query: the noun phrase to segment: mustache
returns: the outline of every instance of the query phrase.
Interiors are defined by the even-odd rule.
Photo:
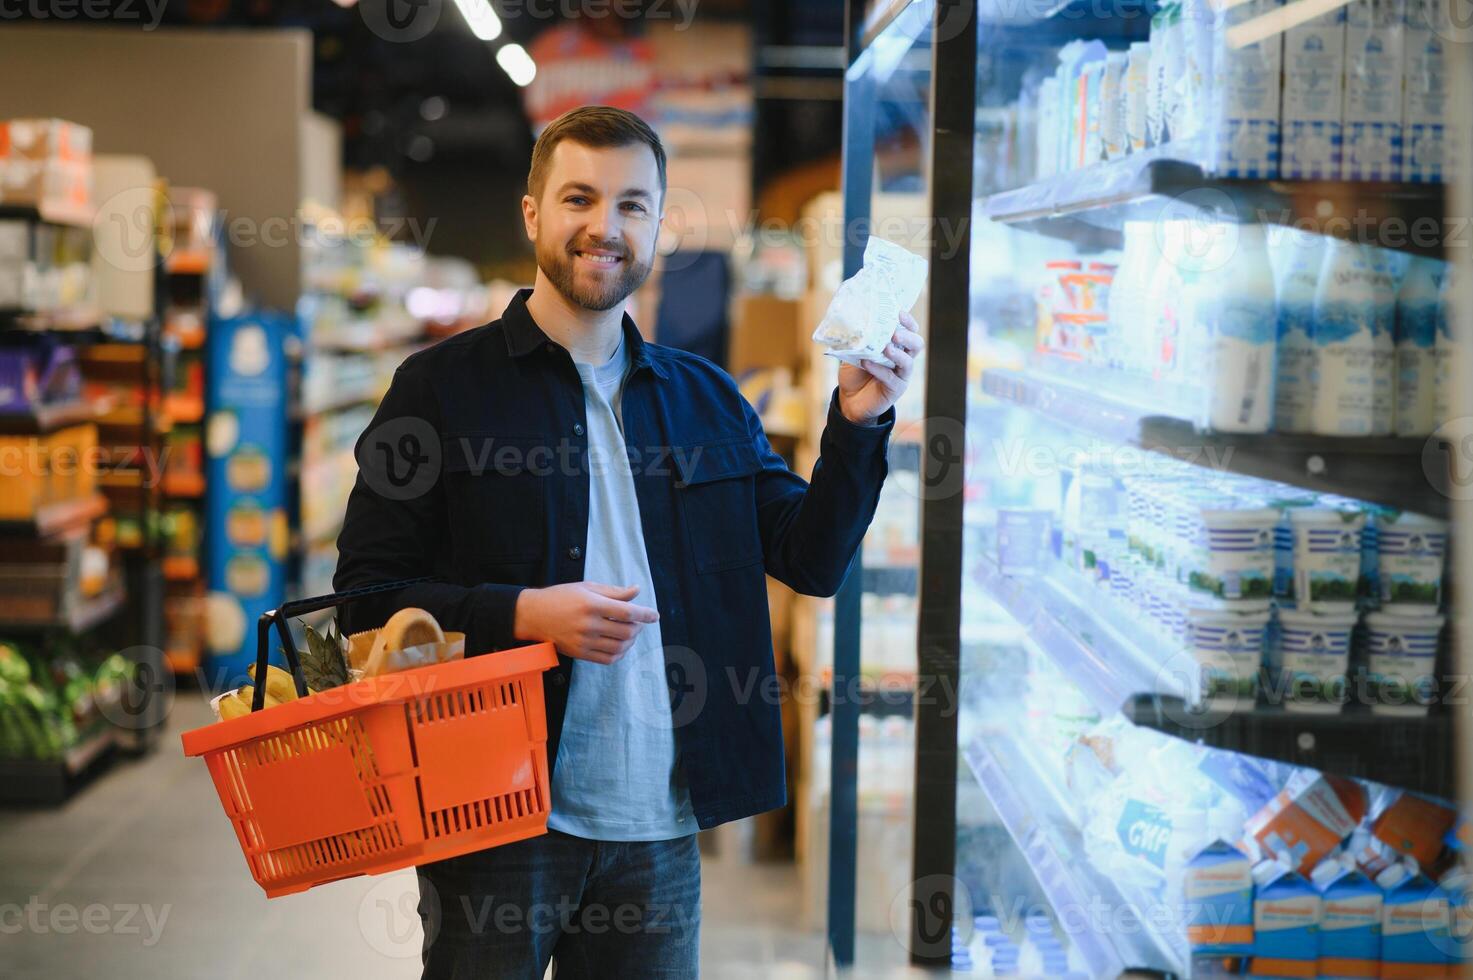
[[[631,254],[626,245],[617,241],[602,242],[590,240],[570,243],[567,249],[568,254],[572,255],[579,251],[586,250],[595,250],[611,252],[624,259],[629,259]]]

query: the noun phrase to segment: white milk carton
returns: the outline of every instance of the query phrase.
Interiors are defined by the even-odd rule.
[[[1449,170],[1446,109],[1448,95],[1445,41],[1433,28],[1441,12],[1440,0],[1407,0],[1404,34],[1403,171],[1403,180],[1410,182],[1440,182]]]
[[[1348,180],[1399,181],[1402,173],[1403,127],[1404,24],[1406,0],[1356,0],[1346,8],[1345,83],[1342,178]]]
[[[1214,81],[1204,89],[1208,104],[1201,113],[1207,168],[1220,176],[1258,179],[1277,177],[1281,169],[1280,78],[1284,40],[1279,33],[1238,49],[1227,44],[1226,31],[1235,25],[1268,13],[1280,6],[1282,0],[1249,0],[1225,10],[1214,4],[1209,54],[1202,56],[1210,65]]]
[[[1338,179],[1341,171],[1344,94],[1346,18],[1343,6],[1297,25],[1284,32],[1283,46],[1284,72],[1282,99],[1282,144],[1281,175],[1291,179]]]

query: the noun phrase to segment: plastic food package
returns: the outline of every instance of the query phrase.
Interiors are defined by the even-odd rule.
[[[840,284],[813,336],[814,340],[830,348],[826,353],[841,361],[858,366],[863,359],[891,368],[894,364],[883,352],[899,323],[899,314],[909,311],[918,299],[928,273],[927,261],[899,245],[871,235],[866,245],[862,267],[856,275]]]

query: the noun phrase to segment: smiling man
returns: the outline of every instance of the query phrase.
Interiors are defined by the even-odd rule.
[[[768,696],[774,669],[764,572],[803,593],[830,596],[844,579],[878,503],[895,400],[904,392],[923,342],[906,316],[885,351],[896,367],[842,365],[810,483],[792,473],[766,440],[759,418],[724,371],[694,355],[645,342],[624,307],[652,269],[666,183],[664,150],[648,124],[624,110],[586,106],[554,120],[536,142],[522,208],[539,267],[534,287],[518,294],[499,319],[405,360],[357,449],[360,470],[339,541],[338,590],[431,574],[440,581],[407,587],[371,609],[360,605],[354,628],[377,625],[399,606],[425,607],[478,654],[540,640],[556,644],[560,664],[544,676],[551,771],[549,834],[420,868],[425,978],[538,978],[555,961],[558,979],[697,976],[700,910],[699,830],[781,806],[786,800],[779,704]]]

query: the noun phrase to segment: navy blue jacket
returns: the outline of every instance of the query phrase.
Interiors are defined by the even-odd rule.
[[[769,444],[758,418],[727,373],[696,355],[644,342],[628,315],[622,325],[631,363],[621,410],[661,625],[680,758],[699,825],[704,828],[785,805],[785,768],[764,571],[801,593],[831,596],[843,581],[872,518],[887,469],[886,451],[894,410],[870,427],[845,420],[832,397],[811,484],[794,475]],[[468,654],[514,647],[514,608],[521,589],[583,580],[589,506],[585,396],[571,355],[544,334],[528,312],[524,289],[499,319],[406,358],[356,449],[360,469],[338,542],[337,590],[430,574],[441,578],[348,609],[352,630],[378,626],[399,606],[425,607],[447,628],[466,632]],[[559,667],[544,674],[550,755],[555,764],[573,661],[560,655]]]

